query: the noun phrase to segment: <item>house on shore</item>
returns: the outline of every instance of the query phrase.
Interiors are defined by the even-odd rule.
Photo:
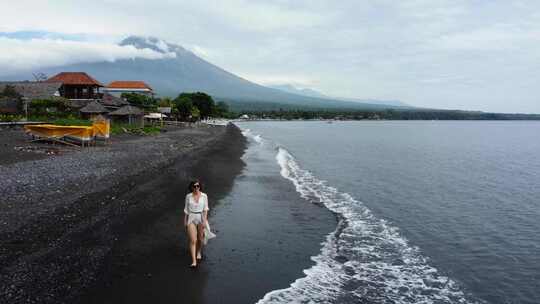
[[[100,88],[104,86],[99,82],[84,72],[62,72],[46,80],[45,83],[60,83],[61,85],[59,89],[60,96],[72,100],[86,100],[86,101],[98,99],[101,97],[100,92]]]
[[[143,81],[113,81],[103,88],[103,91],[117,97],[120,97],[122,93],[135,93],[151,97],[155,96],[154,95],[153,89],[147,84]]]

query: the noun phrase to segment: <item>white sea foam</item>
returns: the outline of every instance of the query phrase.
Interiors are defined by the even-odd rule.
[[[247,129],[242,129],[242,131],[241,131],[244,136],[254,141],[259,144],[263,144],[263,138],[258,134],[254,134],[250,129],[246,128]]]
[[[263,140],[261,136],[259,135],[255,135],[253,138],[257,143],[262,144]]]
[[[319,255],[312,257],[315,265],[304,271],[305,277],[296,280],[289,288],[273,291],[267,294],[257,303],[435,303],[471,303],[453,280],[440,274],[435,268],[429,265],[427,259],[421,255],[418,248],[411,246],[405,238],[401,236],[397,228],[391,226],[384,220],[376,218],[367,207],[348,194],[339,191],[300,167],[294,157],[285,148],[278,148],[276,159],[281,168],[281,175],[292,182],[302,197],[309,201],[322,203],[330,210],[341,216],[336,231],[327,236]]]

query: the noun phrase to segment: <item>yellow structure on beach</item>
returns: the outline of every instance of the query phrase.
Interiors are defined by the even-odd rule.
[[[83,146],[93,141],[96,137],[100,139],[109,139],[110,129],[110,124],[109,120],[99,120],[94,122],[92,126],[62,126],[49,124],[31,125],[26,125],[24,128],[26,133],[31,135],[37,139],[32,140],[34,141],[47,140],[72,145],[74,145],[67,140],[78,142]]]

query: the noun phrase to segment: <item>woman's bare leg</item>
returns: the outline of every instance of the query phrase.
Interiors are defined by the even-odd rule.
[[[196,266],[197,262],[196,257],[197,237],[197,228],[195,224],[189,224],[187,228],[189,243],[189,247],[192,260],[192,266]]]
[[[197,248],[196,252],[197,254],[197,258],[200,258],[203,244],[204,234],[204,227],[201,223],[200,225],[197,225]]]

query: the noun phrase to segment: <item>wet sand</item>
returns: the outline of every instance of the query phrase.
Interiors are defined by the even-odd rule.
[[[319,253],[321,243],[327,234],[335,229],[336,219],[325,207],[301,199],[291,183],[280,176],[277,164],[270,157],[270,162],[259,160],[255,150],[248,150],[242,159],[247,163],[232,185],[224,181],[224,174],[237,166],[231,161],[238,152],[213,154],[210,162],[199,162],[193,168],[194,173],[204,179],[211,204],[210,222],[218,237],[210,241],[204,252],[204,260],[196,270],[188,269],[190,261],[187,251],[186,239],[181,226],[182,204],[177,204],[170,212],[165,213],[138,234],[131,236],[131,240],[122,251],[133,252],[122,269],[121,261],[116,263],[115,272],[107,276],[113,278],[112,282],[100,286],[87,295],[84,303],[255,303],[270,291],[287,287],[296,279],[303,276],[303,270],[314,264],[309,258]],[[228,148],[239,146],[231,144]]]

